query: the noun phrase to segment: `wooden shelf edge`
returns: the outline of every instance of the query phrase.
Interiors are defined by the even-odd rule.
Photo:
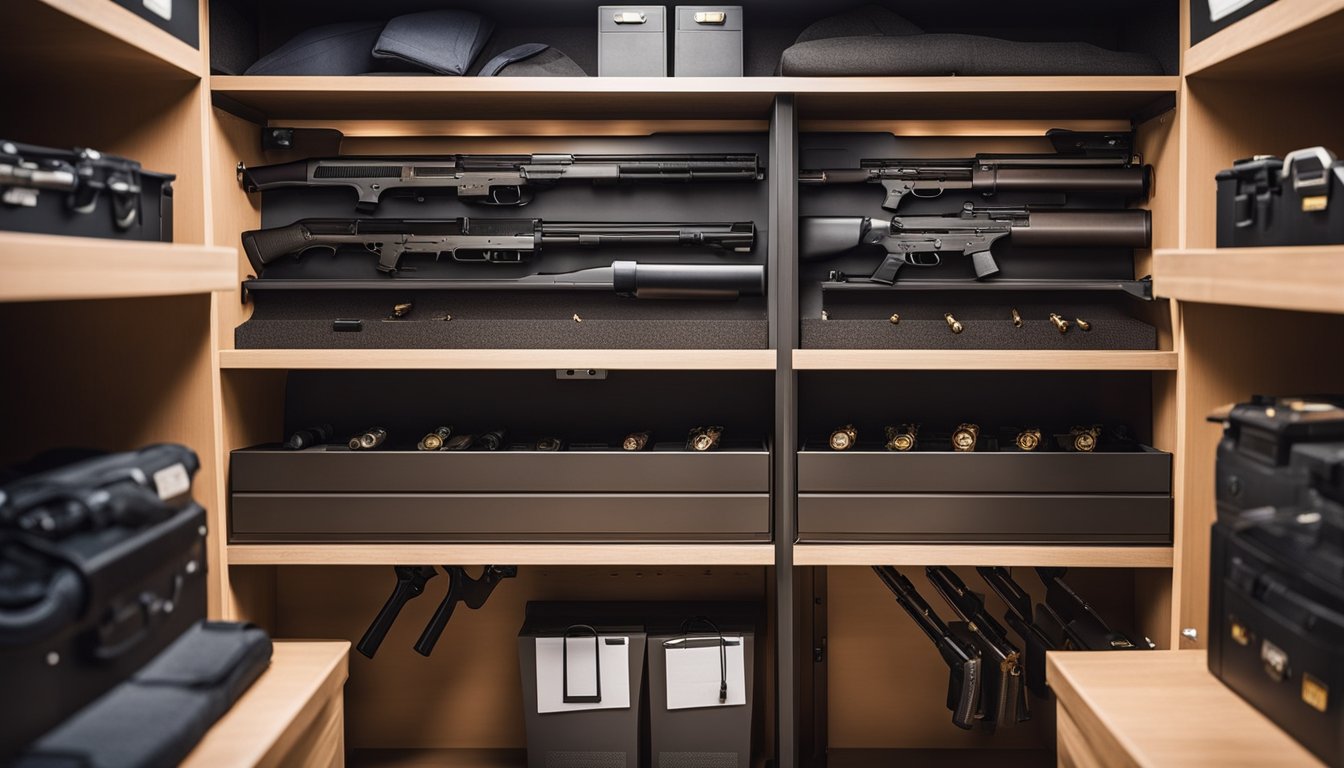
[[[650,350],[516,349],[298,350],[267,349],[263,350],[222,350],[218,353],[222,369],[492,369],[725,370],[775,370],[777,353],[773,350]]]
[[[1020,545],[864,544],[796,544],[793,549],[794,564],[798,566],[934,565],[964,566],[975,565],[1093,567],[1119,568],[1171,568],[1174,561],[1173,547],[1125,546]]]
[[[255,76],[215,75],[210,77],[211,92],[231,94],[307,92],[450,93],[513,94],[533,92],[598,94],[655,93],[681,94],[874,93],[1012,93],[1129,92],[1177,93],[1181,79],[1177,76],[1109,76],[955,77],[935,76],[913,77],[615,77],[525,77],[496,79],[410,76],[365,77],[361,76]]]
[[[221,719],[216,722],[182,763],[185,768],[205,768],[223,765],[279,765],[305,731],[314,723],[325,701],[338,696],[348,676],[349,641],[278,641],[274,642],[270,666]]]
[[[205,62],[203,53],[127,9],[106,0],[38,0],[48,7],[139,51],[178,74],[199,79],[205,73]]]
[[[523,768],[527,765],[526,749],[488,748],[431,748],[366,748],[354,749],[349,752],[348,765],[352,768]]]
[[[227,548],[228,565],[365,565],[414,564],[426,562],[477,565],[504,563],[515,565],[774,565],[775,545],[767,543],[728,544],[513,544],[231,544]]]
[[[1176,370],[1179,356],[1173,351],[961,350],[847,350],[807,349],[793,351],[793,366],[795,370],[1037,370],[1045,371],[1077,370]]]
[[[0,270],[5,276],[0,285],[0,302],[144,297],[195,294],[232,290],[237,287],[237,254],[234,248],[197,245],[117,240],[7,232],[0,232]]]
[[[1219,68],[1244,57],[1253,57],[1261,48],[1297,33],[1326,18],[1344,11],[1344,0],[1279,0],[1188,48],[1184,60],[1184,76],[1214,73]]]
[[[1249,248],[1163,249],[1154,253],[1154,293],[1159,296],[1183,301],[1295,311],[1344,313],[1344,246],[1311,246],[1307,247]]]

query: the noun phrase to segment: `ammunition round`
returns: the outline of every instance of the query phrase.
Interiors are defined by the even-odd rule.
[[[1039,429],[1028,429],[1020,432],[1016,437],[1015,442],[1018,448],[1023,451],[1034,451],[1040,446],[1042,434]]]
[[[959,321],[950,313],[945,313],[945,320],[953,334],[958,334],[962,333],[964,329],[964,325]]]
[[[1068,332],[1070,325],[1068,321],[1056,313],[1051,313],[1049,317],[1052,322],[1061,334],[1065,334]]]
[[[857,441],[857,431],[851,423],[835,430],[830,434],[828,442],[831,450],[842,451],[847,450],[853,447]]]
[[[963,452],[971,452],[975,450],[978,442],[979,429],[978,425],[972,424],[962,424],[957,427],[952,436],[952,445],[954,451]]]

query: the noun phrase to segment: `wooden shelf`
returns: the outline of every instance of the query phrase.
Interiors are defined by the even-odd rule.
[[[238,701],[211,729],[182,763],[185,768],[214,768],[218,766],[272,766],[293,764],[314,765],[334,764],[318,759],[339,757],[343,741],[343,711],[341,705],[344,685],[348,676],[349,641],[298,642],[294,641],[275,641],[269,667]]]
[[[1255,248],[1215,248],[1156,251],[1154,265],[1154,293],[1159,296],[1193,302],[1316,312],[1344,313],[1344,246],[1312,246],[1307,247]]]
[[[1127,568],[1170,568],[1174,564],[1172,547],[1077,546],[1063,545],[982,545],[893,544],[797,544],[794,548],[794,564],[799,566],[938,565],[960,566],[964,565],[1040,566]]]
[[[1220,78],[1265,79],[1310,73],[1311,82],[1320,83],[1325,76],[1344,74],[1344,49],[1337,44],[1344,32],[1344,0],[1279,0],[1269,6],[1254,13],[1190,48],[1184,57],[1185,75]]]
[[[347,765],[351,768],[525,768],[527,764],[526,749],[423,748],[419,749],[359,749],[350,751]]]
[[[612,117],[758,119],[768,116],[775,94],[796,94],[801,116],[831,119],[1061,118],[1078,119],[1133,117],[1173,107],[1180,77],[890,77],[800,78],[793,77],[545,78],[212,76],[211,92],[275,122],[303,119],[521,119],[543,114],[550,120]]]
[[[266,349],[262,350],[220,350],[221,369],[414,369],[437,370],[564,369],[660,370],[775,370],[776,352],[772,350],[541,350],[508,349],[307,350]]]
[[[503,563],[518,565],[774,565],[775,553],[774,544],[565,544],[426,544],[234,544],[226,547],[229,565],[361,565],[416,564],[425,562],[476,565]]]
[[[1177,353],[1158,351],[1070,351],[1048,350],[842,350],[808,349],[793,351],[793,367],[797,370],[1030,370],[1052,371],[1091,370],[1172,370],[1177,369]]]
[[[141,297],[195,294],[229,290],[237,287],[237,253],[233,248],[0,232],[0,271],[5,277],[0,283],[0,302]]]
[[[927,768],[982,768],[987,765],[996,768],[1052,768],[1057,765],[1053,750],[977,747],[954,749],[880,749],[833,748],[827,750],[827,768],[886,768],[899,765],[923,766]]]
[[[38,79],[49,71],[111,73],[141,79],[199,79],[205,69],[205,58],[201,52],[125,8],[107,0],[14,0],[6,4],[6,23],[0,26],[0,58],[4,63],[3,71],[33,73]]]

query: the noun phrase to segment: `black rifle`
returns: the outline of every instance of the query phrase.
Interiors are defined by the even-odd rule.
[[[993,705],[984,718],[1006,728],[1030,719],[1023,684],[1023,665],[1020,650],[1009,641],[1006,630],[988,614],[981,596],[973,593],[955,573],[945,566],[926,567],[926,575],[939,593],[967,625],[974,640],[981,650],[982,658],[996,662],[999,672],[997,677],[987,674],[984,680],[984,698]]]
[[[1130,152],[1132,137],[1125,134],[1089,134],[1055,130],[1048,134],[1057,149],[1056,154],[978,154],[971,158],[949,159],[861,159],[859,168],[805,170],[800,173],[799,182],[805,184],[839,184],[868,183],[881,184],[885,189],[884,210],[896,211],[904,197],[935,198],[950,190],[970,190],[988,198],[999,192],[1120,193],[1131,198],[1146,198],[1151,184],[1152,167],[1135,161]]]
[[[1127,635],[1111,628],[1089,604],[1062,580],[1068,569],[1037,567],[1036,571],[1047,588],[1046,599],[1038,616],[1038,624],[1049,623],[1048,635],[1052,628],[1060,639],[1058,644],[1062,649],[1098,651],[1127,650],[1152,650],[1156,646],[1146,638],[1140,643],[1136,643]]]
[[[1016,583],[1007,569],[1002,567],[978,567],[977,572],[1010,609],[1004,617],[1009,626],[1021,637],[1026,649],[1025,667],[1027,688],[1039,697],[1048,697],[1049,691],[1046,681],[1046,653],[1060,647],[1032,621],[1033,603],[1031,596]]]
[[[452,189],[463,201],[490,205],[521,206],[531,201],[530,188],[562,181],[585,181],[608,183],[639,181],[758,181],[764,177],[756,154],[577,155],[567,154],[540,154],[532,155],[451,155],[435,157],[340,157],[308,160],[251,168],[238,163],[237,177],[247,193],[286,187],[347,187],[357,191],[359,211],[375,210],[383,192],[390,190]]]
[[[952,724],[968,730],[974,727],[980,710],[981,688],[981,659],[975,648],[953,634],[949,628],[923,599],[908,579],[891,566],[873,566],[874,571],[894,595],[898,602],[933,642],[950,671],[947,706],[952,713]]]
[[[545,246],[614,246],[691,245],[749,253],[756,242],[753,222],[719,223],[546,223],[539,219],[460,219],[305,219],[284,227],[243,232],[243,246],[253,268],[260,274],[266,265],[286,255],[297,255],[314,248],[335,250],[343,246],[356,246],[379,256],[378,269],[385,272],[395,272],[403,253],[449,254],[455,261],[515,264]]]
[[[1000,271],[990,251],[997,241],[1011,236],[1015,245],[1053,247],[1112,247],[1145,248],[1151,245],[1151,215],[1143,209],[1081,210],[977,207],[967,202],[959,215],[897,216],[889,220],[860,217],[803,217],[801,227],[801,258],[815,261],[835,257],[860,246],[879,246],[888,254],[868,281],[893,285],[902,266],[931,267],[941,264],[941,253],[958,253],[970,256],[977,278],[989,277]]]
[[[495,587],[502,579],[516,577],[517,566],[486,566],[479,578],[473,579],[467,575],[465,569],[459,566],[442,566],[450,578],[449,589],[414,646],[415,651],[423,656],[428,657],[451,618],[457,602],[462,602],[472,609],[478,609],[483,606]]]
[[[434,566],[395,566],[397,581],[393,591],[357,645],[357,650],[365,656],[372,659],[405,604],[423,593],[427,581],[438,575]]]
[[[744,295],[757,296],[765,293],[765,269],[763,265],[642,264],[631,261],[615,261],[608,267],[597,267],[565,273],[544,273],[509,279],[431,279],[405,278],[390,280],[294,279],[253,279],[244,282],[244,293],[275,290],[467,290],[614,291],[621,296],[642,299],[734,300]]]
[[[105,192],[110,199],[114,224],[120,230],[130,229],[139,216],[142,166],[136,161],[84,148],[77,148],[70,152],[0,140],[0,201],[7,205],[31,207],[36,205],[37,196],[43,191],[65,193],[67,208],[80,213],[91,213],[95,209],[99,195]]]

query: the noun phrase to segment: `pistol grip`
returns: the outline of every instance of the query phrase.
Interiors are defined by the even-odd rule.
[[[388,632],[395,622],[401,610],[408,601],[419,594],[419,590],[415,590],[408,585],[399,583],[364,634],[356,647],[359,652],[368,658],[373,658]]]
[[[452,584],[448,593],[440,603],[434,614],[414,646],[416,652],[425,657],[429,657],[438,640],[450,621],[458,600],[456,584]]]
[[[884,260],[870,278],[873,282],[891,285],[895,282],[900,269],[907,263],[902,255],[892,254],[888,253]]]
[[[976,252],[971,255],[972,263],[977,279],[984,279],[999,273],[999,268],[991,252],[987,250],[985,251]]]

